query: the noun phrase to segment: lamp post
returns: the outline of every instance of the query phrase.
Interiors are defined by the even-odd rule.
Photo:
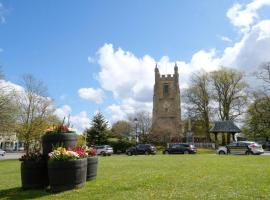
[[[138,123],[138,119],[136,118],[134,118],[135,128],[135,135],[136,145],[139,141],[137,129]]]

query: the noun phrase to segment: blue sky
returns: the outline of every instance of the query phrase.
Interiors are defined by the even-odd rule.
[[[170,73],[171,67],[176,61],[180,69],[180,84],[183,88],[188,86],[188,78],[191,73],[201,68],[210,71],[216,69],[221,65],[225,65],[247,71],[269,58],[269,47],[263,45],[269,45],[269,34],[270,4],[268,0],[241,1],[223,0],[211,0],[201,1],[197,0],[169,1],[146,0],[132,1],[74,1],[54,0],[40,1],[28,0],[24,1],[6,0],[0,0],[0,64],[6,76],[6,80],[19,85],[22,74],[30,73],[41,80],[48,86],[49,95],[54,99],[59,116],[69,113],[73,116],[74,123],[78,128],[85,127],[88,122],[86,117],[92,117],[94,112],[101,110],[111,122],[124,118],[138,110],[146,110],[151,112],[151,103],[154,63],[157,62],[164,73]],[[246,50],[259,47],[264,51],[252,52]],[[258,39],[263,35],[262,41]]]

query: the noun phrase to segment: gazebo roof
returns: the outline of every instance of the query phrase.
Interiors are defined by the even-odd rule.
[[[233,121],[229,120],[227,121],[220,121],[214,122],[214,126],[210,129],[210,133],[240,133],[241,131],[234,123]]]

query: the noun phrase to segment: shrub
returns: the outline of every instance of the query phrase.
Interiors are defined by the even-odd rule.
[[[108,145],[109,143],[110,147],[111,145],[114,151],[114,153],[125,153],[128,148],[130,148],[130,147],[135,145],[135,142],[132,142],[125,139],[119,139],[115,140],[109,140]]]

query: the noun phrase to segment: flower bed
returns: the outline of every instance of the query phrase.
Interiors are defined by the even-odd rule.
[[[70,150],[66,150],[65,148],[60,147],[55,150],[49,154],[48,167],[49,181],[52,193],[53,192],[57,192],[71,189],[76,188],[83,186],[86,180],[87,168],[87,159],[85,158],[85,154],[81,154],[81,155],[75,151]]]
[[[42,137],[42,143],[43,151],[43,155],[48,155],[48,153],[52,152],[54,148],[61,146],[61,147],[70,148],[74,148],[77,144],[77,136],[75,132],[75,131],[70,128],[69,127],[69,121],[67,126],[64,123],[65,118],[62,123],[62,124],[55,126],[52,127],[46,130],[45,134]]]
[[[77,143],[77,135],[68,125],[64,125],[64,119],[63,123],[46,130],[46,134],[42,136],[42,148],[43,156],[39,153],[29,153],[21,158],[22,163],[21,166],[21,171],[22,189],[43,188],[49,185],[52,192],[58,192],[83,186],[86,180],[91,180],[96,178],[97,167],[98,161],[96,155],[96,150],[91,148],[86,148],[76,147]]]

